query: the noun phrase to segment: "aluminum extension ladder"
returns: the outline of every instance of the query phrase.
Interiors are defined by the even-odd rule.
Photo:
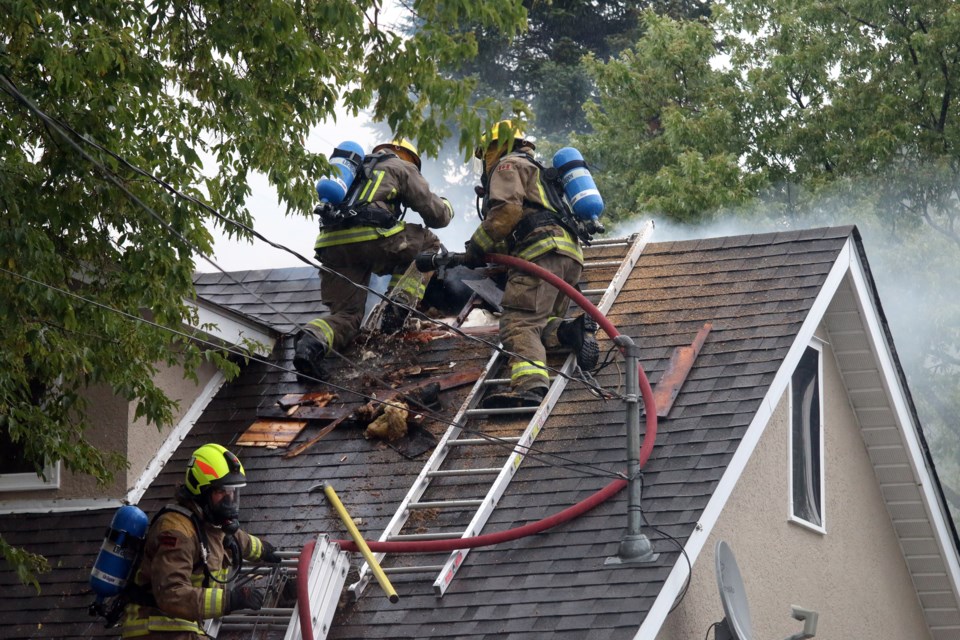
[[[478,409],[482,397],[491,386],[509,384],[509,379],[495,378],[496,374],[506,362],[506,357],[495,351],[449,427],[381,535],[378,541],[424,540],[474,537],[479,534],[511,481],[526,453],[537,437],[564,389],[576,362],[576,354],[570,354],[560,370],[564,375],[556,376],[540,406],[514,409]],[[444,462],[458,458],[450,453],[467,447],[491,445],[489,438],[460,437],[469,421],[504,414],[533,414],[520,436],[499,438],[499,442],[515,443],[513,450],[504,460],[501,467],[472,468],[444,468]],[[648,223],[642,230],[626,239],[600,240],[584,248],[584,269],[617,267],[616,271],[606,288],[589,289],[582,292],[586,297],[602,296],[596,306],[604,313],[609,311],[652,234],[653,223]],[[442,564],[411,566],[382,567],[388,575],[436,572],[437,576],[433,584],[435,594],[441,598],[470,550],[453,550]],[[402,533],[404,527],[414,514],[448,512],[463,509],[459,516],[461,521],[465,519],[464,511],[473,511],[472,519],[463,531],[455,531]],[[427,494],[434,479],[478,480],[494,476],[483,498],[432,499]],[[357,581],[347,588],[354,598],[359,597],[371,580],[372,574],[367,563],[362,563]],[[622,245],[623,256],[617,260],[591,258],[591,254],[604,253]],[[386,553],[375,553],[376,561],[382,563]]]
[[[346,581],[349,568],[349,554],[341,549],[328,535],[322,534],[317,538],[309,568],[307,583],[310,605],[310,617],[314,640],[323,640],[329,632],[341,592]],[[286,630],[284,640],[300,640],[302,636],[300,627],[299,604],[292,607],[265,607],[257,611],[246,610],[228,614],[220,618],[206,621],[204,628],[209,637],[216,638],[221,631],[241,631],[253,634],[258,631],[273,631]],[[251,573],[263,575],[278,571],[284,573],[284,579],[297,579],[299,552],[281,551],[282,564],[277,569],[267,565],[258,565],[243,574],[248,578]],[[274,591],[282,591],[282,585],[274,585]]]

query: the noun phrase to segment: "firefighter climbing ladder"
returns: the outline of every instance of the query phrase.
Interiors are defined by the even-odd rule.
[[[480,533],[561,395],[575,366],[577,356],[570,354],[560,370],[563,374],[553,378],[550,388],[539,407],[508,409],[484,409],[478,408],[486,391],[493,386],[509,384],[509,380],[495,377],[507,358],[497,350],[490,359],[456,416],[451,427],[447,430],[380,537],[379,541],[425,540],[474,537]],[[597,268],[618,269],[606,287],[582,291],[588,298],[600,295],[600,301],[596,305],[603,314],[609,311],[637,261],[652,232],[651,222],[643,230],[627,239],[600,240],[584,248],[584,273],[589,281],[588,270]],[[443,468],[450,453],[464,447],[493,446],[490,439],[477,437],[461,437],[464,430],[475,431],[469,423],[494,416],[532,414],[520,437],[499,438],[516,445],[500,467],[472,468]],[[432,513],[473,509],[473,516],[463,532],[424,532],[419,527],[415,533],[401,533],[413,513]],[[443,563],[419,566],[383,567],[386,574],[436,572],[437,576],[433,584],[435,594],[442,597],[470,549],[463,549],[451,552]],[[431,499],[426,495],[434,479],[473,479],[479,482],[488,477],[494,477],[482,499]],[[360,597],[372,577],[369,565],[365,562],[359,569],[359,579],[347,588],[354,597]],[[619,259],[611,260],[608,255],[621,246],[624,250]],[[376,553],[377,562],[382,562],[387,553]]]

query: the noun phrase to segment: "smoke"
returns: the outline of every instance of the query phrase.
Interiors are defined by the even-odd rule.
[[[843,191],[809,198],[800,208],[793,204],[789,209],[775,202],[759,201],[748,206],[721,212],[703,223],[696,225],[679,224],[661,216],[652,216],[654,227],[651,242],[664,242],[806,229],[827,226],[856,225],[861,233],[869,265],[897,352],[911,391],[941,479],[950,496],[960,497],[960,465],[958,461],[958,426],[952,417],[960,406],[960,370],[957,345],[960,310],[955,300],[955,293],[960,287],[960,247],[921,220],[883,211],[876,184],[865,182],[855,187],[846,184]],[[609,236],[623,236],[639,231],[650,218],[640,217],[614,225]],[[954,504],[954,520],[960,522],[960,504]]]

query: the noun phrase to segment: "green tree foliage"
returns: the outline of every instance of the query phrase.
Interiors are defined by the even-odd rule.
[[[893,4],[856,0],[827,4],[814,0],[734,0],[715,10],[711,23],[683,24],[646,15],[647,33],[633,48],[609,63],[593,62],[588,66],[601,91],[589,115],[597,133],[586,138],[587,156],[602,166],[596,177],[615,215],[655,214],[690,223],[707,220],[725,208],[750,207],[780,224],[857,223],[870,231],[877,278],[925,428],[946,481],[960,488],[960,430],[955,417],[960,411],[960,314],[955,293],[960,285],[960,125],[956,81],[960,68],[960,17],[955,4],[924,0]]]
[[[608,60],[634,42],[640,33],[639,17],[642,10],[649,7],[662,14],[682,18],[695,18],[709,13],[709,2],[697,0],[649,0],[642,2],[627,2],[620,0],[589,2],[582,0],[523,0],[529,15],[527,30],[512,41],[488,32],[484,27],[477,30],[480,46],[479,56],[465,69],[478,75],[480,82],[478,90],[481,94],[518,99],[528,104],[535,114],[538,133],[551,137],[589,130],[581,105],[593,96],[593,85],[580,60],[589,53],[599,60]]]
[[[480,119],[465,107],[473,85],[437,73],[476,53],[476,40],[458,24],[480,25],[508,36],[524,25],[524,9],[517,0],[467,0],[453,4],[421,0],[415,6],[424,27],[409,39],[380,26],[378,0],[255,0],[248,2],[82,0],[78,1],[10,0],[0,14],[0,327],[0,427],[39,472],[51,460],[107,483],[124,461],[88,445],[84,389],[92,384],[108,385],[118,396],[137,403],[136,415],[157,424],[169,423],[174,405],[150,380],[159,363],[182,364],[192,374],[205,356],[226,364],[220,356],[171,331],[196,323],[185,300],[191,298],[195,252],[210,253],[207,212],[146,179],[153,174],[248,226],[252,219],[244,207],[250,171],[264,172],[289,210],[304,214],[312,210],[314,181],[327,164],[302,144],[310,128],[333,115],[338,102],[355,111],[366,108],[400,134],[417,140],[425,154],[436,150],[450,132],[446,123],[455,117],[469,130],[480,129]],[[56,120],[43,121],[30,104]],[[153,324],[135,321],[146,314]],[[214,159],[204,167],[200,155]]]
[[[723,205],[747,199],[753,195],[760,178],[743,173],[738,159],[749,138],[739,123],[742,119],[737,88],[732,77],[715,72],[710,63],[716,52],[713,30],[703,22],[678,22],[647,11],[644,15],[644,35],[635,47],[607,62],[590,57],[585,64],[597,86],[598,102],[587,105],[587,113],[595,133],[579,140],[586,157],[600,169],[598,175],[607,205],[605,215],[614,220],[631,216],[634,212],[654,210],[681,222],[693,222]]]

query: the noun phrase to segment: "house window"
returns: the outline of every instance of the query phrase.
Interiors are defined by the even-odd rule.
[[[32,464],[25,459],[23,447],[12,442],[6,429],[0,426],[0,491],[20,491],[40,489],[54,489],[59,488],[59,463],[47,464],[42,475],[36,473]]]
[[[791,478],[791,513],[792,519],[808,524],[819,530],[824,530],[824,511],[822,419],[821,352],[818,347],[810,346],[805,351],[792,377],[791,384],[791,429],[790,452]]]
[[[59,468],[59,462],[46,464],[41,475],[37,473],[31,461],[27,459],[22,443],[14,443],[5,424],[0,424],[0,491],[22,491],[40,489],[56,489],[60,487]],[[47,388],[40,382],[32,379],[29,386],[30,398],[35,405],[41,405]]]

